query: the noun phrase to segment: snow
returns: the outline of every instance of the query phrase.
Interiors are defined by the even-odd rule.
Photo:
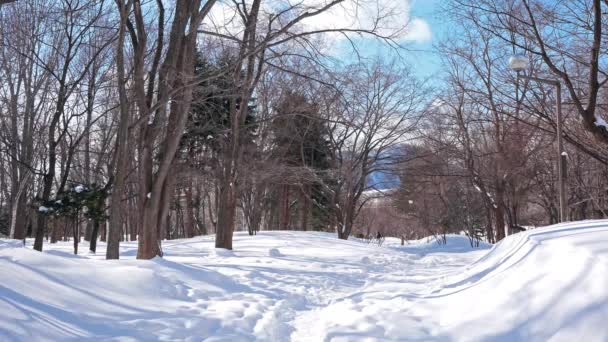
[[[221,257],[233,257],[235,256],[233,251],[231,250],[221,248],[217,248],[211,251],[214,256]]]
[[[1,250],[5,248],[16,248],[23,247],[23,242],[22,240],[10,239],[0,239],[0,250]]]
[[[595,119],[595,126],[602,127],[608,129],[608,124],[602,117],[596,116]]]
[[[470,239],[464,235],[447,234],[446,237],[446,243],[444,244],[441,240],[441,236],[434,237],[432,236],[418,240],[409,240],[405,246],[401,246],[401,240],[397,238],[386,237],[382,247],[396,248],[400,251],[403,251],[420,256],[426,255],[429,252],[433,253],[437,252],[448,253],[463,253],[481,249],[488,249],[493,246],[483,241],[479,241],[479,248],[472,248]]]
[[[282,257],[283,255],[278,248],[270,248],[269,251],[268,255],[271,257]]]
[[[50,250],[40,253],[31,250],[31,239],[25,248],[13,240],[0,240],[0,340],[20,341],[91,340],[249,341],[608,341],[605,319],[608,313],[608,221],[584,221],[535,229],[511,236],[493,247],[482,243],[481,248],[471,249],[467,236],[447,235],[447,245],[441,245],[433,238],[411,241],[402,247],[398,238],[387,238],[381,247],[354,239],[347,241],[337,239],[334,234],[314,232],[260,232],[256,237],[236,232],[232,251],[215,248],[212,236],[167,241],[162,245],[166,257],[145,261],[135,260],[137,242],[126,242],[121,245],[121,260],[103,261],[105,243],[98,243],[98,255],[89,255],[84,245],[79,256],[71,255],[71,241],[44,246]]]

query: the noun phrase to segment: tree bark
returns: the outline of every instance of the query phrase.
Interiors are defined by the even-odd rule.
[[[228,182],[224,181],[224,184],[220,185],[217,219],[217,227],[215,245],[216,248],[223,248],[231,250],[232,248],[232,242],[235,220],[237,200],[236,199],[236,190],[234,184],[230,184],[230,180],[228,178]]]
[[[76,256],[78,253],[78,249],[80,237],[79,224],[78,220],[78,216],[77,216],[71,220],[72,222],[73,239],[74,253]]]
[[[90,240],[89,250],[94,254],[96,253],[97,241],[97,240],[99,233],[99,229],[100,223],[96,220],[92,220],[92,225]]]
[[[193,186],[192,181],[190,178],[184,188],[185,196],[184,226],[185,237],[188,238],[194,237],[195,233],[195,218],[194,214],[193,193]]]
[[[304,186],[301,195],[302,206],[301,207],[301,230],[303,231],[307,231],[308,229],[308,220],[310,209],[310,195],[308,191],[307,190],[308,186]]]
[[[496,199],[495,208],[494,213],[495,211],[496,231],[496,242],[500,241],[505,238],[506,234],[505,233],[505,217],[504,194],[504,189],[502,184],[498,184],[496,190]]]
[[[128,102],[126,90],[126,83],[124,53],[124,44],[129,10],[123,0],[118,3],[120,14],[120,23],[116,55],[119,100],[120,104],[119,108],[120,114],[118,131],[116,139],[116,146],[114,162],[114,186],[110,200],[110,212],[107,241],[106,259],[119,259],[119,247],[122,234],[122,227],[123,223],[122,214],[122,202],[129,163],[127,162],[128,154],[128,127],[130,119]]]
[[[339,239],[348,240],[349,237],[352,231],[352,228],[354,220],[354,210],[349,208],[348,207],[345,211],[344,216],[342,221],[338,227],[338,235]]]
[[[285,184],[282,187],[280,203],[279,220],[279,230],[287,230],[289,226],[290,213],[289,210],[289,201],[290,193],[289,185]]]

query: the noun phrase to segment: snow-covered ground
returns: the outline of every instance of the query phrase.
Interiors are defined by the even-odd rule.
[[[466,237],[450,236],[446,247],[433,242],[417,241],[401,247],[397,239],[388,239],[382,247],[355,241],[339,241],[333,234],[306,232],[263,232],[253,237],[236,233],[233,251],[215,250],[210,236],[164,242],[166,258],[147,261],[134,260],[136,244],[123,242],[120,261],[105,261],[101,256],[88,256],[86,244],[81,245],[82,256],[71,255],[71,242],[47,246],[43,254],[0,240],[0,341],[148,340],[201,341],[603,341],[608,341],[608,221],[587,221],[538,229],[509,237],[492,249],[487,246],[471,251]]]

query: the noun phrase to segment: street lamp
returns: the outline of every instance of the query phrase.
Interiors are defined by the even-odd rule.
[[[510,69],[519,73],[519,72],[524,71],[529,68],[529,59],[524,55],[520,54],[516,54],[512,56],[511,56],[508,61]]]
[[[539,77],[526,76],[520,73],[529,68],[529,59],[525,55],[517,54],[509,57],[509,68],[517,73],[518,79],[521,78],[555,86],[556,90],[557,124],[557,129],[558,161],[558,178],[559,200],[559,218],[560,222],[566,221],[566,200],[565,179],[567,175],[567,154],[564,150],[563,145],[563,125],[561,99],[561,84],[558,80],[538,78]]]

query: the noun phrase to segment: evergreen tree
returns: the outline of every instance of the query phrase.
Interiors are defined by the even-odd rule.
[[[105,202],[109,194],[109,185],[101,186],[95,183],[90,185],[78,184],[73,187],[68,191],[58,193],[55,197],[48,200],[36,199],[38,205],[38,211],[47,216],[52,217],[65,219],[67,223],[71,225],[74,239],[74,254],[78,254],[78,245],[80,238],[79,219],[81,214],[85,218],[93,221],[93,227],[90,244],[90,250],[95,254],[98,233],[101,223],[107,219],[106,208]]]
[[[195,69],[195,76],[201,80],[197,85],[193,93],[194,98],[186,127],[186,131],[181,140],[182,150],[182,159],[194,163],[197,158],[189,158],[194,154],[201,154],[207,147],[216,152],[220,149],[222,140],[227,138],[231,123],[230,119],[231,101],[238,92],[232,73],[233,58],[229,56],[223,56],[216,61],[210,61],[199,53],[196,60]],[[255,106],[252,101],[249,106],[245,123],[244,138],[247,143],[251,144],[255,135]],[[240,103],[237,98],[236,104]]]
[[[318,106],[314,104],[303,94],[295,92],[288,92],[276,108],[277,116],[273,121],[274,144],[274,152],[282,163],[290,167],[301,167],[313,172],[314,180],[310,177],[301,180],[303,195],[301,199],[303,228],[306,228],[307,215],[311,212],[313,221],[312,225],[316,230],[327,226],[327,199],[323,194],[319,180],[326,178],[329,167],[330,146],[328,140],[328,133],[324,121],[320,118]],[[286,188],[288,184],[284,184],[281,196],[288,196]],[[283,211],[289,210],[285,206],[288,199],[282,198]],[[311,200],[313,205],[308,205]]]

